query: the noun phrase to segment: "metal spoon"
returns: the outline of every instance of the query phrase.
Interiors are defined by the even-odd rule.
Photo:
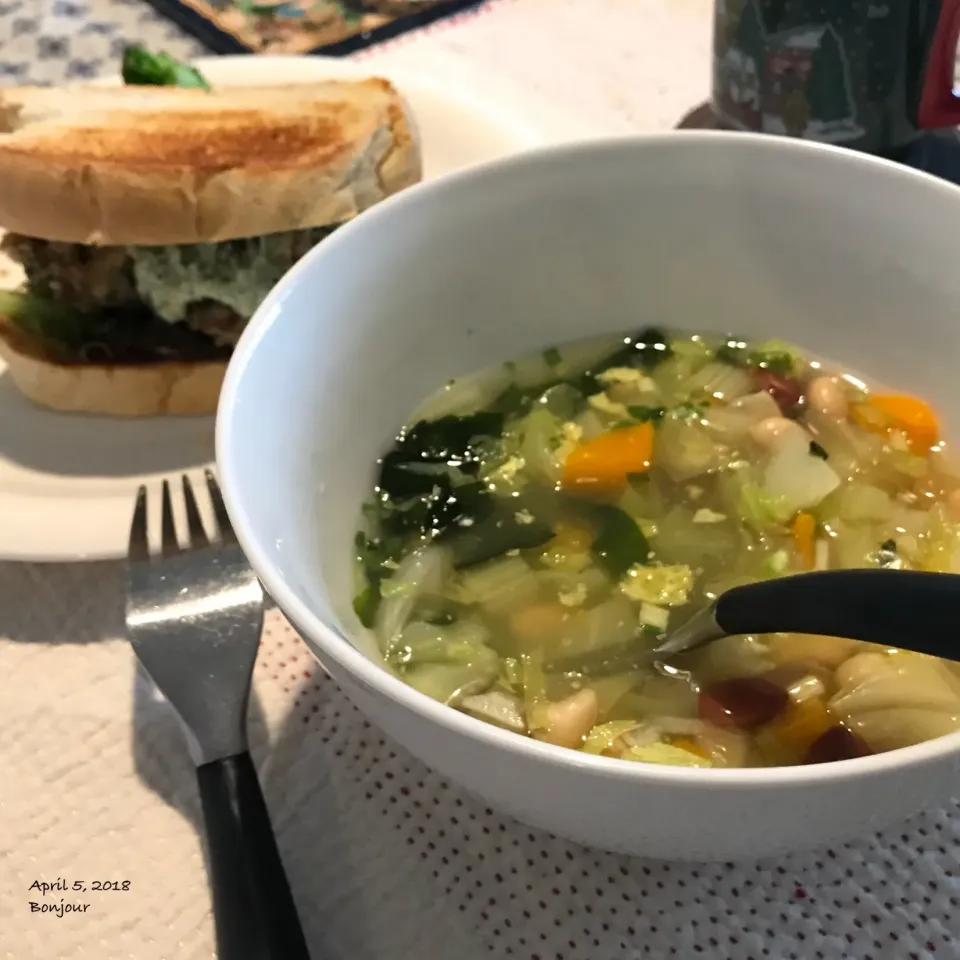
[[[960,662],[960,575],[897,570],[844,570],[806,573],[769,580],[730,589],[676,630],[670,632],[652,653],[658,657],[672,656],[701,647],[725,636],[792,632],[842,637],[886,645]]]

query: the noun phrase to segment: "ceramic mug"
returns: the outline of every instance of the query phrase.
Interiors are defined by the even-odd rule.
[[[716,0],[714,44],[713,107],[718,123],[727,127],[804,138],[894,157],[910,145],[923,130],[960,125],[960,100],[954,93],[954,68],[960,24],[960,0]]]

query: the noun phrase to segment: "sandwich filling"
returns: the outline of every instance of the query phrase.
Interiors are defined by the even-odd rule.
[[[169,246],[94,246],[49,241],[8,234],[0,245],[4,254],[20,266],[26,279],[20,292],[0,297],[0,311],[46,356],[61,363],[139,363],[167,360],[199,361],[227,357],[252,314],[269,291],[304,254],[337,227],[328,226],[218,243]]]

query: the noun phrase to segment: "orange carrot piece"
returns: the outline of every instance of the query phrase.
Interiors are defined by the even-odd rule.
[[[913,396],[898,394],[882,394],[872,396],[866,403],[857,405],[851,411],[851,418],[865,429],[877,433],[883,433],[891,429],[900,430],[906,435],[911,446],[916,452],[927,450],[939,442],[939,424],[935,413],[926,402]]]
[[[567,457],[563,467],[562,484],[568,492],[588,497],[616,495],[626,486],[628,474],[645,472],[649,467],[653,448],[654,430],[653,424],[648,422],[634,426],[611,430],[575,448]]]
[[[796,517],[793,523],[792,530],[795,547],[803,563],[805,569],[809,570],[813,568],[815,563],[815,539],[816,521],[813,515],[802,511]]]

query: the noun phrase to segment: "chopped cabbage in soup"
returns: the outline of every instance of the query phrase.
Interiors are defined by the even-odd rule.
[[[935,414],[921,398],[870,390],[852,375],[823,366],[788,343],[714,339],[646,330],[638,336],[570,345],[454,381],[426,400],[379,463],[377,482],[355,542],[360,583],[354,609],[376,636],[387,667],[424,694],[502,728],[569,748],[630,761],[696,767],[786,765],[841,760],[904,746],[960,729],[960,674],[955,664],[839,638],[791,634],[729,638],[666,663],[652,662],[648,652],[662,636],[730,586],[812,569],[882,567],[960,572],[960,469],[944,449]]]

